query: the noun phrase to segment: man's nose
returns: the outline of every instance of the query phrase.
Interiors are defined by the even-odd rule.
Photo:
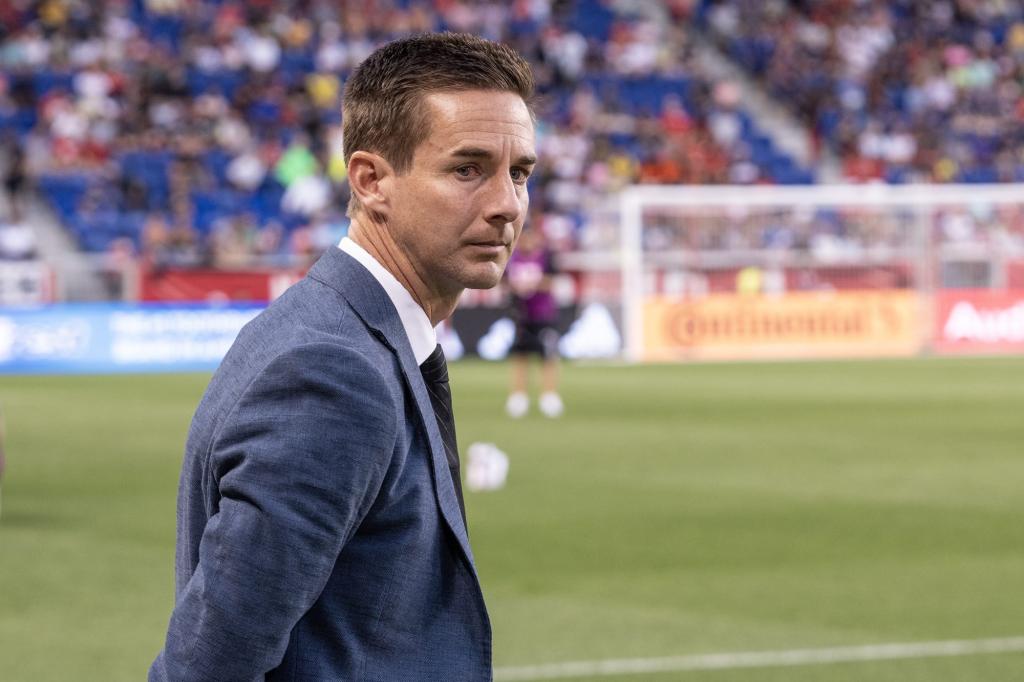
[[[491,180],[485,210],[485,217],[488,222],[495,225],[503,225],[514,222],[519,218],[522,208],[516,185],[509,175],[499,173]]]

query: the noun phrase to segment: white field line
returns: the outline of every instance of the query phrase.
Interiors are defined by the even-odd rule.
[[[986,654],[1024,652],[1024,637],[882,644],[830,648],[726,653],[649,658],[597,660],[499,668],[495,669],[495,680],[501,682],[542,680],[634,674],[745,668],[794,666],[848,662],[858,662],[935,657],[950,657]]]

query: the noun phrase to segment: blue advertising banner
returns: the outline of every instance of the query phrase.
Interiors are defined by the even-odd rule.
[[[0,308],[0,374],[202,371],[215,369],[243,326],[264,308],[256,305],[213,307],[208,305],[122,304],[67,304],[25,308]]]

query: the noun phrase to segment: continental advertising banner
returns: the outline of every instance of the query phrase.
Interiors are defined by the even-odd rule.
[[[914,293],[901,290],[880,291],[796,292],[776,296],[723,294],[691,299],[650,298],[644,305],[644,351],[646,360],[707,359],[747,359],[892,356],[912,355],[921,350],[921,320],[919,300]]]
[[[195,305],[143,305],[69,304],[29,308],[0,309],[0,374],[47,373],[88,373],[214,370],[244,324],[260,313],[261,306],[214,307]]]
[[[1024,291],[951,290],[940,292],[936,297],[936,305],[934,351],[941,353],[1024,353]]]

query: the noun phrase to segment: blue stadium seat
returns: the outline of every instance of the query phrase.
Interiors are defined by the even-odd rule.
[[[194,96],[215,92],[229,98],[233,98],[238,88],[243,84],[245,77],[244,73],[240,71],[224,70],[213,72],[208,72],[195,68],[190,68],[186,74],[186,82],[190,93]]]
[[[82,197],[91,186],[98,181],[93,177],[82,173],[50,174],[41,176],[38,180],[38,186],[41,192],[61,217],[65,221],[76,215]]]
[[[231,156],[224,150],[218,147],[215,147],[204,152],[201,159],[202,164],[208,173],[221,185],[228,185],[227,169],[232,160]]]
[[[37,71],[32,74],[32,83],[35,94],[38,99],[53,91],[58,90],[69,92],[73,91],[73,82],[74,74],[69,71],[58,71],[46,69]]]
[[[217,189],[206,191],[194,191],[191,196],[194,210],[193,220],[196,230],[202,234],[208,234],[216,222],[221,219],[229,216],[244,212],[248,209],[249,197],[244,193],[228,189]]]
[[[567,23],[585,37],[597,39],[602,42],[606,42],[610,35],[612,25],[615,19],[615,13],[607,7],[607,3],[596,0],[581,0],[575,3],[574,13]]]

